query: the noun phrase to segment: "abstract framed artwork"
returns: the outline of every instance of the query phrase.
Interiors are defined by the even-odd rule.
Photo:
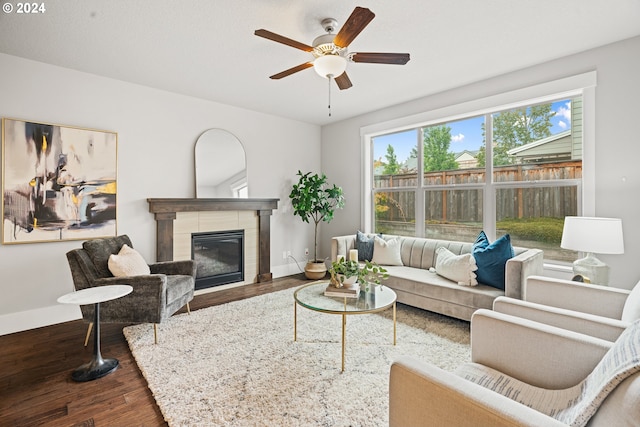
[[[117,191],[117,133],[112,132],[2,118],[2,167],[3,177],[2,210],[3,218],[2,243],[6,244],[87,239],[117,235],[116,223]]]

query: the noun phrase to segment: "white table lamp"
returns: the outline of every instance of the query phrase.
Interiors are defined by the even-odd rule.
[[[585,257],[574,261],[573,266],[574,275],[581,275],[594,284],[607,285],[609,277],[609,267],[593,254],[624,254],[622,223],[621,219],[615,218],[582,217],[570,216],[565,218],[561,244],[562,248],[586,253]]]

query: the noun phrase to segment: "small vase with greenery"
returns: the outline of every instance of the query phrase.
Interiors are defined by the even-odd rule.
[[[344,197],[342,188],[335,185],[331,186],[327,183],[327,177],[323,174],[313,174],[310,172],[304,173],[298,171],[299,178],[298,183],[294,184],[289,197],[291,200],[294,211],[294,215],[300,216],[303,221],[309,223],[314,221],[314,243],[313,260],[310,260],[305,268],[305,274],[308,279],[318,279],[324,277],[326,273],[326,266],[322,267],[324,264],[324,260],[319,259],[317,254],[318,244],[317,240],[318,236],[318,226],[320,222],[329,222],[333,219],[335,210],[344,207]],[[310,267],[310,263],[315,265]]]
[[[337,287],[341,287],[346,284],[352,284],[357,280],[359,272],[359,265],[357,261],[350,260],[348,261],[343,257],[341,257],[333,262],[329,272],[331,276],[331,283]]]

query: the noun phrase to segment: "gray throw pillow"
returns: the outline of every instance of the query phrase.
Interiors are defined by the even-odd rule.
[[[358,261],[371,261],[373,257],[374,245],[374,236],[370,237],[360,231],[357,231],[356,238],[356,242],[355,246],[358,251]]]

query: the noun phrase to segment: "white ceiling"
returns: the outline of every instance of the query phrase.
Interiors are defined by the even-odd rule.
[[[46,13],[37,14],[0,13],[0,52],[174,92],[321,125],[351,117],[620,40],[640,35],[640,0],[359,0],[91,0],[45,0]],[[311,54],[253,35],[256,29],[263,28],[307,44],[324,32],[320,25],[322,18],[333,17],[342,25],[355,6],[369,7],[377,16],[349,47],[350,52],[409,52],[412,58],[406,66],[350,63],[347,71],[354,87],[343,91],[332,86],[332,118],[327,111],[328,84],[310,68],[280,80],[270,80],[268,76],[312,59]]]

